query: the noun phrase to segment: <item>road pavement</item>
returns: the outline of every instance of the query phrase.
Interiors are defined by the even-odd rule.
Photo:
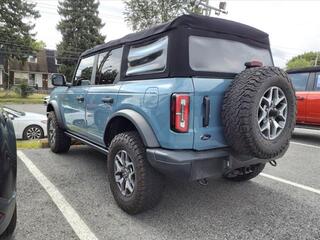
[[[46,105],[42,104],[3,104],[6,106],[10,108],[14,109],[18,111],[29,112],[43,114],[45,115],[46,113]]]
[[[68,154],[57,155],[52,153],[47,149],[37,150],[23,150],[25,155],[56,188],[98,239],[247,239],[320,239],[320,177],[320,134],[316,131],[299,129],[295,131],[294,137],[286,155],[278,161],[278,167],[267,166],[263,173],[306,186],[318,192],[303,189],[297,185],[291,185],[262,176],[244,183],[236,183],[221,179],[216,180],[210,179],[208,186],[201,186],[196,183],[179,182],[167,179],[165,189],[162,200],[156,208],[136,216],[130,216],[119,209],[113,199],[108,183],[106,172],[106,157],[98,152],[85,146],[73,146]],[[65,218],[46,190],[42,187],[22,161],[18,162],[18,223],[15,239],[19,240],[56,239],[79,239],[79,235],[75,232],[69,223],[70,219]]]

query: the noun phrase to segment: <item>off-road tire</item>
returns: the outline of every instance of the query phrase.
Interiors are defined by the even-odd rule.
[[[15,205],[14,213],[8,226],[1,236],[0,235],[0,240],[9,240],[13,234],[15,230],[16,226],[17,218],[17,208]]]
[[[108,177],[111,190],[115,200],[119,207],[129,214],[138,214],[155,206],[159,202],[164,186],[163,176],[152,168],[146,157],[145,147],[138,133],[134,131],[121,133],[115,136],[111,142],[108,157]],[[127,152],[131,159],[135,169],[135,186],[131,196],[124,196],[121,192],[115,180],[114,172],[115,156],[120,150],[124,150]]]
[[[224,175],[224,179],[225,178],[232,181],[238,182],[247,181],[256,177],[262,172],[265,167],[265,164],[255,164],[257,165],[252,165],[248,167],[244,167],[239,169],[234,170],[230,173]]]
[[[53,111],[48,113],[48,125],[47,123],[48,130],[48,143],[50,148],[52,152],[57,153],[65,153],[69,151],[71,144],[71,138],[65,134],[63,129],[60,128],[55,114]],[[52,140],[51,142],[50,125],[52,123],[55,132],[54,143]]]
[[[295,124],[296,114],[296,102],[294,90],[292,84],[287,75],[283,70],[275,67],[259,67],[255,68],[246,69],[235,77],[225,94],[222,109],[222,120],[224,127],[224,131],[225,137],[229,145],[238,153],[263,159],[269,159],[278,157],[285,153],[289,145],[289,141],[291,137]],[[287,117],[285,125],[279,136],[272,140],[264,138],[259,128],[258,121],[258,112],[260,101],[265,92],[272,86],[280,88],[283,92],[287,100]]]

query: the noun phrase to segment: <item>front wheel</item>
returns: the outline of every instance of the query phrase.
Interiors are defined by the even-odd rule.
[[[130,214],[137,214],[153,207],[159,202],[164,185],[162,175],[154,170],[150,165],[146,157],[145,148],[137,132],[124,132],[115,136],[110,145],[110,151],[108,157],[108,176],[111,190],[116,202],[122,210]]]
[[[54,112],[50,112],[48,115],[48,143],[52,152],[57,153],[64,153],[69,151],[71,144],[71,138],[64,133],[63,129],[60,128],[55,114]]]
[[[11,238],[15,230],[17,221],[17,206],[15,206],[14,212],[10,222],[7,228],[3,233],[4,234],[0,235],[0,240],[7,240]]]

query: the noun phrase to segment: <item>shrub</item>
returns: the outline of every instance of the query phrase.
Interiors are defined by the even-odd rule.
[[[27,98],[28,96],[33,94],[34,90],[34,88],[29,86],[29,85],[25,83],[22,83],[16,87],[15,88],[15,92],[21,96],[23,98]]]

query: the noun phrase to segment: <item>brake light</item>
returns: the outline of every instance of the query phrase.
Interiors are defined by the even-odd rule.
[[[177,132],[184,133],[188,132],[189,128],[189,123],[190,103],[190,96],[185,94],[174,94],[172,95],[171,106],[171,128],[172,130]]]
[[[261,61],[255,60],[251,60],[253,61],[247,62],[246,61],[245,66],[248,70],[248,68],[261,67],[263,66],[263,63]]]

